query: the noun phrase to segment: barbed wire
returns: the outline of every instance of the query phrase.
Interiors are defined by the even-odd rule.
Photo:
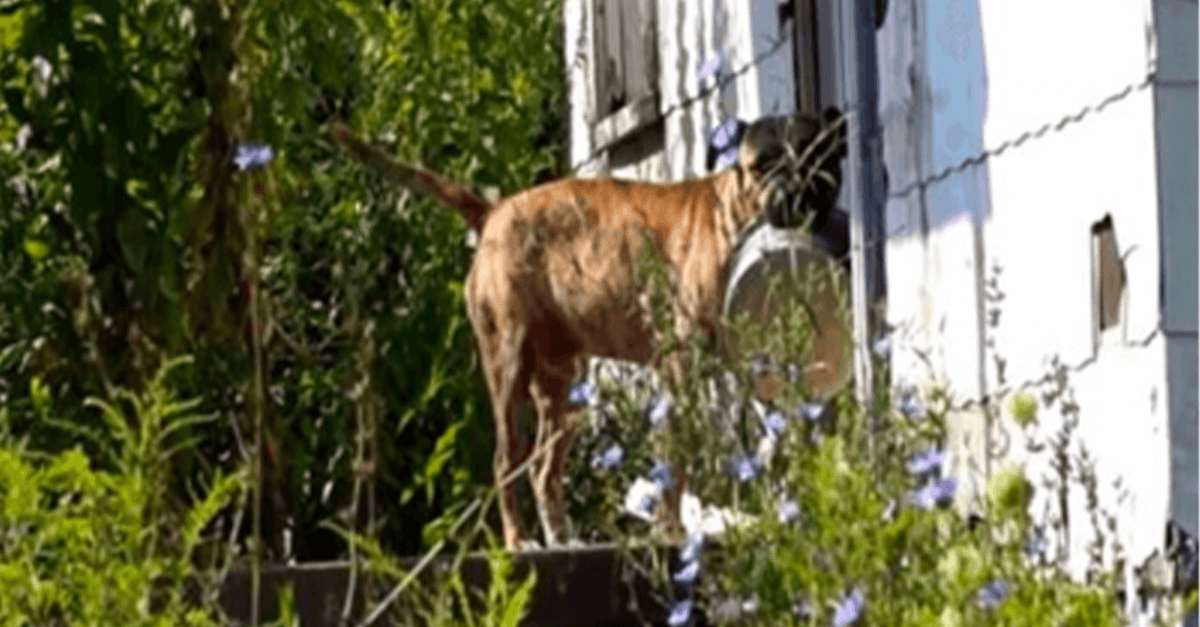
[[[738,69],[722,76],[709,86],[701,88],[695,95],[684,98],[672,104],[658,114],[663,120],[676,111],[687,107],[706,98],[737,79],[783,48],[786,43],[790,41],[790,37],[781,37],[774,41],[769,49],[758,55],[750,62]],[[576,164],[572,165],[572,170],[577,171],[596,162],[607,150],[607,146],[600,148],[594,148],[589,156]]]
[[[1143,90],[1156,82],[1156,73],[1151,72],[1140,82],[1130,84],[1120,91],[1109,95],[1098,103],[1085,106],[1076,113],[1063,116],[1056,123],[1048,122],[1036,130],[1026,131],[1016,138],[1005,141],[995,148],[987,150],[968,158],[929,177],[911,183],[900,190],[888,194],[888,199],[898,199],[906,197],[914,191],[925,188],[929,185],[946,179],[956,173],[964,171],[970,167],[982,164],[992,157],[998,157],[1010,148],[1017,148],[1032,139],[1040,139],[1052,130],[1058,133],[1068,126],[1081,122],[1092,113],[1098,113],[1110,105],[1120,101],[1134,93]]]

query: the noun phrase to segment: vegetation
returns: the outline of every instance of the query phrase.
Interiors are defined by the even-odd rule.
[[[404,582],[406,601],[391,608],[402,621],[427,624],[516,625],[527,608],[535,578],[515,579],[492,534],[490,411],[463,302],[462,283],[471,255],[460,220],[430,203],[410,198],[342,157],[320,131],[331,116],[345,116],[403,158],[505,194],[564,172],[561,8],[557,0],[346,0],[338,3],[169,0],[0,0],[0,590],[0,623],[7,625],[221,624],[212,587],[227,569],[251,561],[321,560],[364,554],[383,582]],[[631,544],[654,533],[624,511],[626,488],[666,456],[686,462],[691,490],[703,501],[753,516],[688,559],[657,564],[659,592],[676,617],[739,615],[762,624],[1104,625],[1120,620],[1112,579],[1100,568],[1091,587],[1071,583],[1048,561],[1024,551],[1034,531],[1024,513],[1028,483],[1018,473],[996,475],[979,521],[964,520],[944,503],[949,489],[937,455],[945,445],[946,398],[905,399],[861,409],[848,394],[815,400],[799,378],[786,387],[775,414],[752,414],[746,385],[712,393],[710,379],[728,370],[744,383],[760,350],[802,363],[812,357],[812,329],[801,301],[767,329],[744,328],[744,356],[723,362],[706,345],[689,347],[691,379],[676,387],[609,385],[589,399],[590,428],[571,454],[569,504],[581,538]],[[454,569],[405,570],[395,555],[464,554],[482,547],[490,558],[491,586],[478,597]],[[1013,414],[1036,421],[1036,400],[1022,398]],[[835,275],[821,270],[807,281],[836,285]],[[648,259],[651,280],[666,276]],[[279,624],[295,624],[285,605]]]

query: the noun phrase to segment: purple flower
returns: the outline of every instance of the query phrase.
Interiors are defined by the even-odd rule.
[[[592,460],[592,467],[597,469],[608,470],[612,470],[619,466],[623,461],[623,450],[621,446],[617,444],[612,444],[602,452],[595,455]]]
[[[916,418],[923,415],[925,409],[919,397],[914,394],[904,394],[901,397],[898,407],[899,411],[907,417],[911,419]]]
[[[937,506],[948,504],[952,499],[958,484],[958,479],[955,477],[951,477],[926,486],[916,491],[913,495],[913,502],[923,509],[929,510]]]
[[[933,449],[929,449],[917,455],[910,460],[908,464],[908,469],[910,473],[922,477],[939,473],[947,455],[942,451],[938,451]]]
[[[670,470],[667,465],[660,461],[655,463],[648,473],[651,482],[660,488],[661,491],[666,492],[670,490],[674,485],[674,480]]]
[[[855,588],[847,597],[843,603],[839,606],[834,615],[832,623],[834,627],[847,627],[856,623],[863,617],[865,606],[865,599],[861,589]]]
[[[780,412],[776,410],[768,410],[763,419],[764,426],[767,433],[772,436],[777,436],[783,432],[786,427],[786,417]]]
[[[683,585],[690,585],[694,583],[698,577],[700,565],[698,561],[688,561],[673,577],[673,581],[678,584]]]
[[[801,408],[801,412],[806,419],[813,422],[819,421],[825,412],[825,406],[819,403],[806,403]]]
[[[778,505],[778,519],[781,524],[787,524],[799,517],[800,511],[800,507],[796,501],[789,499],[785,499]]]
[[[723,52],[718,51],[700,66],[698,73],[698,80],[702,81],[716,74],[719,70],[723,62],[724,58]]]
[[[716,170],[724,169],[735,165],[738,161],[738,151],[735,149],[729,149],[718,154],[714,168]]]
[[[574,405],[579,406],[586,406],[590,404],[596,396],[596,387],[586,380],[575,384],[570,388],[569,395],[569,402]]]
[[[680,550],[679,559],[684,562],[691,562],[696,561],[702,548],[704,543],[704,539],[703,535],[697,533],[688,536],[683,547]]]
[[[744,456],[740,456],[732,460],[730,466],[730,471],[734,478],[740,482],[745,483],[754,479],[757,475],[759,471],[758,463],[756,459],[748,454]]]
[[[673,409],[673,403],[670,397],[666,395],[658,395],[647,404],[645,414],[651,425],[655,427],[659,426],[669,419]]]
[[[669,608],[668,625],[671,627],[682,627],[690,623],[692,619],[693,602],[687,599],[671,603]]]
[[[883,332],[872,342],[871,349],[877,356],[883,359],[887,359],[890,356],[891,346],[890,340],[886,332]]]
[[[1032,534],[1033,536],[1025,547],[1025,553],[1031,557],[1044,555],[1047,549],[1048,543],[1043,528],[1035,528]]]
[[[711,140],[713,146],[718,149],[733,148],[737,148],[734,143],[739,125],[737,119],[731,119],[722,124],[714,130]]]
[[[981,589],[976,596],[976,603],[981,609],[988,610],[996,609],[1007,596],[1009,591],[1009,586],[1007,582],[1002,580],[998,580],[990,583]]]
[[[273,149],[269,146],[264,144],[250,143],[237,146],[233,160],[239,169],[243,171],[262,167],[268,164],[274,157]]]

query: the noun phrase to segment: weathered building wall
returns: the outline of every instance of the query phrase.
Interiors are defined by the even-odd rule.
[[[1184,94],[1144,86],[1156,52],[1150,3],[1128,1],[1043,3],[1030,0],[894,0],[878,38],[881,88],[880,111],[892,195],[888,204],[888,319],[895,327],[892,381],[899,386],[942,384],[961,402],[975,401],[972,409],[954,414],[952,444],[959,452],[956,471],[979,485],[990,471],[1023,462],[1036,483],[1057,481],[1050,465],[1051,447],[1032,453],[1026,444],[1052,441],[1067,419],[1079,418],[1067,449],[1075,458],[1085,449],[1091,461],[1102,513],[1114,515],[1127,564],[1137,565],[1162,544],[1166,520],[1173,515],[1195,534],[1196,414],[1195,387],[1196,272],[1195,5],[1169,0],[1171,20],[1191,30],[1176,37],[1191,44],[1189,66],[1173,70],[1194,82]],[[1093,227],[1110,215],[1126,277],[1118,324],[1101,332],[1098,327]],[[1066,547],[1072,572],[1082,577],[1088,562],[1087,545],[1095,536],[1079,471],[1088,464],[1076,463],[1068,494]],[[1040,395],[1056,390],[1051,373],[1061,372],[1063,395],[1043,405],[1038,424],[1025,432],[1007,416],[1011,392],[1021,389]],[[908,187],[1051,122],[1045,134],[921,187]],[[1047,522],[1062,518],[1056,489],[1040,485],[1033,509]],[[1185,165],[1163,172],[1163,137],[1187,134],[1175,147]],[[1129,94],[1057,129],[1059,119],[1131,86]],[[999,420],[989,434],[979,400],[986,395]],[[1183,313],[1162,315],[1173,300]],[[1185,277],[1171,285],[1171,269]],[[1159,221],[1160,194],[1167,198]]]

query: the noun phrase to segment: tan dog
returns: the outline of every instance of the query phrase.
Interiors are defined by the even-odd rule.
[[[659,343],[635,263],[647,241],[673,273],[675,332],[680,339],[697,332],[718,338],[730,252],[742,228],[762,217],[777,226],[795,226],[816,216],[818,223],[836,201],[841,181],[840,160],[845,154],[845,123],[834,108],[821,117],[798,115],[761,121],[749,128],[740,148],[741,163],[722,172],[684,182],[659,184],[611,179],[569,179],[543,184],[490,205],[459,185],[435,174],[400,163],[360,139],[343,123],[330,124],[331,134],[356,159],[378,169],[398,183],[455,207],[480,237],[466,287],[469,318],[475,331],[498,431],[494,465],[505,544],[511,550],[520,550],[526,541],[513,488],[501,481],[530,454],[520,450],[516,435],[520,405],[530,400],[538,415],[538,442],[548,444],[533,462],[531,480],[547,545],[567,541],[561,478],[573,429],[567,395],[587,356],[601,356],[648,364],[657,360]],[[680,530],[678,503],[686,482],[678,474],[659,514],[672,537]],[[682,378],[682,356],[671,364],[674,378]]]

